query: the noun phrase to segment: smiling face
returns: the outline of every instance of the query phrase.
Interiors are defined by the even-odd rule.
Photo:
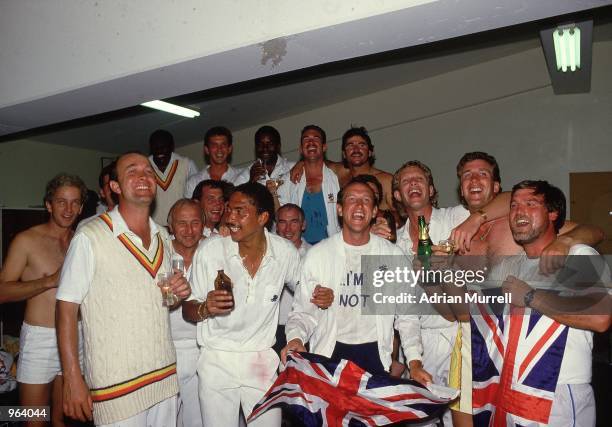
[[[367,141],[361,136],[355,135],[348,138],[344,146],[343,156],[351,166],[356,167],[364,165],[368,163],[371,156],[372,152],[369,148]]]
[[[327,148],[327,144],[324,145],[322,135],[317,130],[313,129],[308,129],[302,134],[301,141],[301,152],[305,160],[313,161],[322,159]]]
[[[558,212],[549,212],[545,202],[544,195],[538,194],[534,194],[534,189],[519,189],[514,192],[512,196],[509,216],[510,226],[514,240],[519,244],[528,244],[533,242],[548,231],[554,233],[554,222],[558,216]]]
[[[214,135],[209,137],[207,142],[204,147],[204,151],[205,155],[209,157],[210,164],[223,165],[227,164],[229,155],[232,153],[233,146],[229,144],[228,138],[223,135]]]
[[[77,187],[65,185],[57,189],[50,201],[45,202],[46,208],[50,215],[50,220],[58,226],[62,228],[70,228],[76,220],[82,209],[82,202],[80,189]]]
[[[161,170],[165,170],[166,166],[169,164],[172,153],[174,149],[174,146],[172,142],[166,139],[160,138],[155,138],[150,141],[150,152],[157,167],[161,169]]]
[[[192,248],[196,246],[202,237],[203,228],[202,217],[202,210],[196,205],[186,204],[181,206],[177,206],[173,212],[171,218],[170,227],[175,239],[175,243],[184,248]]]
[[[427,206],[431,205],[431,198],[434,194],[434,187],[428,183],[427,177],[424,171],[420,168],[416,166],[409,166],[401,170],[398,181],[398,189],[394,192],[394,196],[399,203],[400,201],[406,210],[420,210]]]
[[[461,194],[471,211],[476,211],[489,203],[500,191],[500,183],[494,181],[493,174],[493,165],[482,159],[476,159],[465,164],[460,172],[460,182]]]
[[[238,242],[247,241],[262,232],[269,218],[268,212],[258,214],[255,205],[248,196],[236,190],[230,197],[227,208],[227,225],[230,230],[230,235],[233,241]]]
[[[206,226],[211,229],[215,227],[220,222],[225,210],[225,201],[223,191],[219,188],[215,188],[208,186],[202,187],[202,192],[200,200],[200,205],[204,211],[206,222]]]
[[[289,240],[297,246],[301,241],[302,232],[305,230],[305,221],[300,212],[296,209],[292,207],[288,207],[286,208],[280,208],[277,213],[277,219],[276,228],[277,234]]]
[[[262,160],[266,164],[275,164],[280,153],[280,144],[275,141],[269,134],[263,133],[259,137],[255,144],[255,149],[256,157]]]
[[[120,203],[125,203],[139,205],[150,205],[155,197],[157,185],[154,172],[147,158],[140,154],[131,153],[121,156],[117,162],[117,181],[111,181],[110,184],[112,191],[118,194]]]
[[[374,193],[370,187],[366,184],[360,183],[351,183],[344,187],[341,201],[337,206],[337,213],[342,219],[343,227],[352,233],[359,234],[368,233],[372,223],[372,218],[374,218],[377,212]]]

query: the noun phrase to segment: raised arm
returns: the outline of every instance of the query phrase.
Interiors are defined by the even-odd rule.
[[[512,294],[512,304],[521,307],[525,306],[526,296],[532,292],[530,307],[562,324],[575,328],[600,332],[605,332],[610,326],[612,322],[612,298],[607,292],[592,293],[578,296],[561,296],[545,290],[535,290],[527,283],[513,276],[508,276],[502,286],[503,291]]]

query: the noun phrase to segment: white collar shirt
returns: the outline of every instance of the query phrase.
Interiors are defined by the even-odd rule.
[[[430,238],[435,245],[441,240],[448,239],[452,230],[468,218],[471,213],[461,205],[445,208],[432,208],[432,212],[429,224],[429,232]],[[412,256],[415,254],[412,249],[413,243],[409,231],[410,219],[407,219],[406,224],[397,231],[397,243],[404,252]]]
[[[210,166],[208,165],[199,172],[189,178],[186,186],[185,195],[186,198],[192,198],[193,192],[195,188],[202,180],[212,179],[209,172]],[[222,175],[221,180],[234,184],[239,175],[243,172],[243,168],[235,168],[228,164],[228,168],[224,174]]]
[[[265,230],[267,248],[255,277],[250,276],[240,256],[237,242],[232,241],[231,237],[220,237],[205,241],[194,260],[192,279],[192,291],[194,299],[205,300],[209,292],[214,290],[214,282],[219,270],[223,270],[233,283],[234,309],[227,315],[215,316],[198,323],[198,344],[206,348],[224,351],[262,351],[270,348],[274,345],[279,313],[279,300],[285,283],[297,282],[300,262],[298,251],[291,242],[279,236],[274,235]]]
[[[80,304],[88,293],[94,275],[95,267],[94,256],[89,238],[85,233],[78,231],[71,241],[61,272],[59,286],[56,297],[57,299]],[[164,244],[164,258],[163,265],[159,271],[168,271],[170,267],[170,256],[167,233],[164,229],[160,227],[149,217],[150,239],[149,249],[144,248],[141,238],[130,230],[120,213],[118,207],[108,212],[113,225],[113,236],[117,237],[125,233],[130,240],[150,259],[154,258],[158,244]],[[159,233],[160,239],[156,238]]]
[[[434,333],[443,334],[448,339],[454,339],[457,326],[456,322],[451,322],[440,315],[424,315],[409,314],[398,320],[398,324],[404,353],[407,361],[421,360],[425,357],[439,357],[443,355],[423,354],[429,352],[429,346],[425,342],[425,349],[422,337],[424,333]],[[429,224],[429,234],[433,244],[448,238],[452,229],[463,222],[470,214],[463,206],[459,205],[454,207],[444,208],[433,208]],[[397,244],[410,258],[414,257],[413,242],[409,233],[410,220],[408,219],[405,225],[397,231]]]

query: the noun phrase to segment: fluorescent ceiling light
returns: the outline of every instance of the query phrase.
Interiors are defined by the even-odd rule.
[[[140,104],[141,105],[147,107],[182,116],[184,117],[193,118],[200,116],[200,113],[197,111],[176,105],[164,101],[158,100],[147,102]]]
[[[573,72],[580,68],[580,29],[575,25],[571,25],[569,26],[559,27],[553,31],[553,39],[556,61],[556,66],[558,71],[566,72],[570,70]]]

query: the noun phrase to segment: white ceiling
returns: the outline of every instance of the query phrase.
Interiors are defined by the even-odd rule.
[[[612,3],[612,1],[592,0],[573,1],[543,0],[536,2],[512,0],[503,1],[481,0],[459,1],[465,8],[457,13],[457,1],[440,1],[419,7],[419,13],[408,14],[405,10],[271,41],[266,45],[238,49],[156,70],[141,73],[0,109],[0,142],[23,138],[49,143],[60,144],[109,152],[119,152],[130,149],[145,149],[148,136],[154,129],[165,128],[172,131],[179,146],[199,141],[208,127],[221,124],[237,130],[337,102],[525,51],[539,46],[538,25],[530,24],[514,27],[508,35],[495,29]],[[134,106],[137,97],[147,100],[152,86],[168,98],[199,89],[197,93],[174,98],[182,104],[193,106],[202,112],[198,119],[186,119]],[[241,69],[241,60],[255,52],[262,61],[267,54],[282,51],[288,43],[294,43],[292,60],[280,58],[283,63],[264,72],[257,69]],[[369,44],[362,46],[358,40],[366,27]],[[445,19],[418,19],[431,14]],[[207,81],[202,83],[202,69],[206,69]],[[86,113],[98,114],[89,120]],[[461,39],[441,41],[463,35]],[[468,35],[485,30],[491,30],[477,35]],[[406,22],[413,24],[406,30]]]

